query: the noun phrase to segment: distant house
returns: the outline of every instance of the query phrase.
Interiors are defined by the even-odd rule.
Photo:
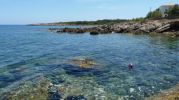
[[[165,4],[167,5],[163,5],[159,7],[159,9],[162,15],[162,17],[167,17],[168,15],[167,16],[166,11],[175,6],[173,5],[175,4]]]

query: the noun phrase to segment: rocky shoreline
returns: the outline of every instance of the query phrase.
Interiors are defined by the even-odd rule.
[[[164,90],[157,94],[151,96],[147,98],[144,99],[147,100],[179,100],[179,84],[176,84],[176,85],[168,89]]]
[[[104,34],[117,33],[125,33],[142,34],[147,34],[156,33],[168,35],[172,36],[177,37],[179,36],[179,19],[168,20],[164,19],[162,20],[148,20],[141,22],[126,22],[117,24],[109,25],[100,25],[92,27],[88,27],[74,28],[49,28],[49,31],[60,33],[84,33],[88,32],[92,35]]]

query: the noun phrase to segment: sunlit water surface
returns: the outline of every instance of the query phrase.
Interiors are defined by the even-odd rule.
[[[35,77],[39,75],[43,76],[49,80],[54,84],[63,84],[67,81],[72,83],[68,83],[77,88],[81,88],[80,94],[86,96],[86,95],[101,96],[101,98],[107,97],[112,99],[121,98],[136,100],[142,99],[161,91],[161,90],[169,88],[179,82],[179,57],[178,53],[179,49],[179,38],[173,38],[157,36],[122,34],[112,34],[92,36],[88,33],[82,34],[59,34],[48,32],[49,27],[45,26],[0,26],[0,94],[11,90],[18,87],[20,82],[30,81]],[[74,67],[69,61],[76,57],[90,58],[98,64],[91,70],[84,70]],[[133,62],[134,66],[133,70],[128,70],[128,64]],[[98,93],[96,92],[94,88],[98,88]],[[97,94],[101,92],[104,94]]]

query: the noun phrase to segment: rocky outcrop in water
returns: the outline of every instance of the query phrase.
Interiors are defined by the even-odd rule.
[[[74,64],[78,66],[83,69],[91,68],[95,65],[97,64],[91,59],[85,58],[75,58],[77,59],[73,59],[72,62]]]
[[[112,32],[119,33],[126,33],[143,34],[158,33],[170,35],[175,36],[179,36],[179,19],[174,19],[176,20],[150,20],[142,22],[128,22],[116,24],[110,25],[102,25],[86,28],[88,27],[82,28],[50,28],[49,30],[54,32],[61,33],[84,33],[88,32],[92,35],[105,34],[114,33]]]

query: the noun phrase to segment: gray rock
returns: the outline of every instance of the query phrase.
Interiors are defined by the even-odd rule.
[[[158,33],[162,33],[166,32],[170,34],[170,31],[173,35],[173,33],[177,33],[178,35],[179,27],[179,21],[177,20],[158,20],[152,21],[154,20],[147,20],[149,21],[141,22],[128,22],[122,23],[111,25],[103,25],[91,27],[79,28],[64,28],[60,29],[56,28],[50,28],[49,30],[54,32],[61,33],[65,32],[70,33],[77,33],[75,34],[88,32],[92,35],[104,34],[108,34],[113,32],[120,33],[133,33],[137,34],[146,33],[154,33],[152,32]]]

